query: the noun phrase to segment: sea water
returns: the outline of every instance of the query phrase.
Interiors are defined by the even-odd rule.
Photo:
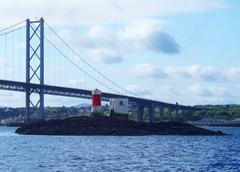
[[[135,137],[117,136],[39,136],[29,135],[27,136],[15,134],[14,132],[16,128],[9,127],[0,127],[0,171],[17,171],[26,172],[41,171],[46,172],[59,171],[71,171],[104,172],[113,171],[136,172],[140,171],[144,172],[151,171],[222,171],[240,171],[240,128],[211,128],[209,129],[220,130],[230,135],[223,136],[139,136]]]

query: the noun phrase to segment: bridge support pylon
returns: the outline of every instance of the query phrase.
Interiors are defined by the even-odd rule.
[[[30,115],[33,111],[37,115],[36,118],[41,120],[44,119],[44,89],[43,91],[44,83],[44,20],[45,19],[41,18],[40,19],[35,21],[30,21],[28,18],[26,21],[26,82],[28,86],[27,85],[26,92],[26,119],[28,120],[30,119]],[[39,84],[40,84],[40,89],[32,88],[28,85],[32,83]],[[33,95],[33,92],[37,92],[37,96]]]

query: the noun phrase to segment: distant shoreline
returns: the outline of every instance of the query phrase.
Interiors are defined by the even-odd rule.
[[[213,119],[215,120],[205,121],[188,121],[187,123],[197,126],[204,126],[219,127],[240,127],[240,121],[229,120]]]
[[[199,127],[203,126],[216,127],[240,127],[240,123],[206,123],[202,124],[196,123],[189,123],[196,126],[201,126]]]

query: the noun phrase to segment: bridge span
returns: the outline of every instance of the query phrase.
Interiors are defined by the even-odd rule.
[[[147,107],[150,122],[155,122],[155,109],[157,106],[160,110],[160,121],[164,121],[164,109],[168,108],[168,113],[170,114],[169,118],[170,120],[173,110],[177,116],[179,111],[187,111],[202,110],[195,107],[173,104],[139,97],[114,82],[109,78],[104,75],[85,60],[72,48],[58,35],[56,31],[47,24],[49,28],[53,33],[73,54],[81,59],[83,63],[89,67],[108,83],[129,94],[128,96],[115,90],[104,82],[90,73],[85,71],[80,66],[73,62],[72,57],[67,56],[64,52],[53,43],[50,38],[47,38],[44,33],[44,18],[39,18],[41,19],[32,21],[28,19],[24,21],[0,30],[0,38],[23,28],[25,29],[25,66],[25,74],[20,75],[26,76],[25,81],[20,81],[8,80],[8,78],[0,79],[0,89],[20,92],[24,92],[26,95],[26,119],[30,119],[30,107],[34,108],[39,115],[39,119],[44,119],[44,95],[52,95],[87,99],[91,99],[92,93],[91,89],[85,89],[71,88],[64,86],[45,84],[45,76],[49,74],[45,72],[45,66],[46,64],[44,56],[45,56],[44,49],[46,40],[54,49],[60,55],[77,70],[97,83],[106,88],[110,89],[114,93],[102,92],[102,97],[103,101],[109,101],[110,98],[127,98],[131,104],[137,107],[138,111],[138,120],[143,122],[144,111]],[[32,101],[32,94],[37,94],[38,98],[37,102]],[[10,51],[14,52],[14,46]],[[5,42],[7,42],[6,38]]]
[[[38,84],[21,82],[4,80],[0,80],[0,89],[3,90],[22,92],[26,92],[26,90],[30,90],[32,94],[33,93],[34,93],[38,94],[42,88],[44,90],[44,94],[49,95],[51,95],[69,97],[77,98],[90,99],[92,98],[92,91],[90,90],[79,89],[63,87],[47,85],[42,85]],[[168,108],[169,112],[175,110],[177,114],[179,110],[188,111],[190,111],[203,110],[196,107],[168,103],[155,100],[146,99],[137,97],[122,95],[110,93],[103,92],[102,95],[102,100],[107,102],[112,98],[127,98],[131,104],[134,104],[138,106],[139,111],[138,120],[141,121],[143,120],[143,112],[146,107],[149,109],[150,121],[154,123],[154,108],[158,107],[159,109],[160,107],[160,112],[163,116],[163,111],[161,111],[165,108]]]

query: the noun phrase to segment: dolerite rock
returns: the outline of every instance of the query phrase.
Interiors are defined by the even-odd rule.
[[[224,133],[217,131],[213,131],[202,128],[200,128],[190,124],[175,122],[148,123],[139,123],[134,121],[118,119],[111,117],[107,117],[103,116],[93,117],[82,116],[80,117],[70,118],[62,120],[53,120],[31,123],[25,124],[20,127],[15,132],[19,134],[38,135],[109,135],[130,136],[153,135],[224,135]]]

